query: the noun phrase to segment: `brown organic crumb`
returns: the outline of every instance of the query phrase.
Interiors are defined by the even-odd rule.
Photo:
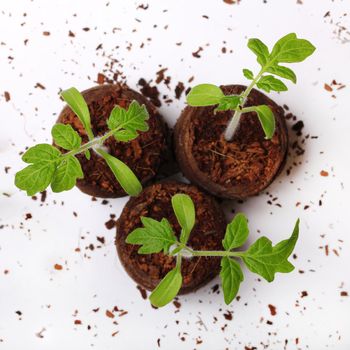
[[[100,73],[98,73],[97,79],[97,83],[100,84],[100,85],[105,83],[106,78],[104,74]]]
[[[231,321],[233,318],[233,313],[232,311],[228,311],[227,309],[227,312],[223,314],[224,318],[227,320]]]
[[[277,308],[273,305],[269,304],[268,307],[270,311],[271,316],[275,316],[277,314],[276,309]]]
[[[96,236],[97,241],[101,243],[101,244],[105,244],[105,237],[101,236],[102,237]]]
[[[63,269],[62,265],[58,264],[55,264],[54,267],[55,270],[62,270]]]
[[[180,99],[182,94],[185,89],[185,87],[183,83],[182,82],[178,82],[177,86],[175,88],[175,95],[176,99]]]
[[[192,51],[192,56],[196,58],[200,58],[201,56],[199,54],[202,50],[203,52],[203,48],[201,47],[199,47],[197,51],[193,52]]]
[[[70,29],[68,35],[70,37],[75,37],[75,35]]]
[[[41,88],[39,89],[45,90],[46,88],[44,85],[38,82],[39,83],[35,83],[37,84],[33,87],[37,88]]]
[[[10,101],[11,97],[10,98],[10,93],[7,91],[4,92],[5,101],[8,102]]]
[[[321,176],[326,177],[330,174],[326,171],[324,170],[323,169],[320,173]]]
[[[331,86],[326,83],[324,85],[324,89],[327,91],[332,92],[333,90]]]
[[[327,244],[325,247],[325,253],[327,257],[329,254],[329,247]]]
[[[138,9],[147,10],[149,8],[149,4],[144,5],[146,4],[141,4],[136,8]]]
[[[45,36],[50,36],[50,32],[48,31],[44,31],[43,34]]]
[[[42,328],[39,332],[35,334],[37,337],[42,339],[43,337],[44,339],[43,333],[47,330],[44,328]]]
[[[47,191],[46,190],[42,192],[41,193],[41,200],[40,198],[41,202],[45,202],[47,195]]]
[[[301,298],[308,296],[308,292],[306,291],[302,291],[301,294]]]
[[[164,72],[165,73],[168,69],[169,68],[164,68],[162,69],[157,72],[156,71],[156,76],[157,76],[155,81],[157,85],[158,84],[161,83],[165,78]]]
[[[179,301],[175,300],[174,299],[173,303],[176,308],[179,309],[181,308],[181,303]]]
[[[116,317],[115,316],[111,311],[107,310],[106,309],[106,313],[105,313],[107,317],[112,318]]]
[[[106,222],[105,223],[106,228],[110,230],[111,229],[115,227],[116,223],[116,221],[112,219],[111,219]]]
[[[74,320],[74,324],[77,325],[81,325],[82,323],[82,321],[80,320]]]
[[[25,220],[28,220],[32,218],[32,214],[30,213],[26,213],[25,216]]]
[[[344,291],[341,291],[340,295],[343,297],[347,297],[348,296],[348,292]]]
[[[141,78],[138,82],[138,85],[142,86],[140,90],[143,95],[151,100],[151,101],[156,107],[160,107],[161,106],[161,102],[159,98],[159,92],[156,86],[151,86],[145,79]]]

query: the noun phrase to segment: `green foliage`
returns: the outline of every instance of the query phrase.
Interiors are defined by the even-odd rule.
[[[15,185],[21,189],[27,191],[27,194],[31,196],[46,189],[51,184],[52,190],[55,192],[59,192],[71,189],[75,184],[77,178],[82,178],[83,175],[79,161],[72,155],[70,156],[62,156],[59,150],[53,146],[48,144],[39,144],[29,149],[22,157],[22,160],[31,164],[16,174],[15,181]]]
[[[160,222],[153,219],[145,217],[141,217],[141,221],[144,227],[142,228],[137,228],[130,233],[125,241],[130,244],[136,244],[141,246],[138,251],[141,254],[146,254],[157,253],[161,251],[168,253],[170,248],[177,240],[174,234],[171,226],[167,219],[163,218]]]
[[[186,244],[188,240],[190,234],[195,224],[195,209],[194,204],[190,196],[183,194],[177,194],[172,197],[172,206],[176,216],[177,220],[181,226],[182,230],[180,237],[180,243]]]
[[[271,139],[274,133],[275,129],[275,119],[274,115],[272,111],[268,106],[265,105],[255,106],[254,108],[258,115],[259,120],[261,124],[267,139]]]
[[[226,231],[223,242],[222,241],[223,246],[226,251],[230,251],[233,249],[240,247],[245,243],[247,239],[249,234],[248,223],[247,219],[244,214],[238,213],[234,218],[231,223],[227,225]]]
[[[222,98],[225,96],[221,89],[217,86],[212,84],[200,84],[191,89],[191,90],[187,96],[187,103],[192,106],[207,106],[219,104]]]
[[[243,273],[240,266],[238,262],[228,257],[223,257],[221,260],[221,267],[220,276],[222,284],[222,287],[224,295],[224,299],[226,304],[230,304],[236,296],[238,292],[241,283],[244,279]]]
[[[31,164],[17,173],[15,177],[15,185],[20,189],[26,191],[28,196],[32,196],[38,192],[45,190],[51,182],[60,158],[60,151],[56,148],[48,144],[39,144],[32,147],[26,151],[22,157],[22,160],[27,163]]]
[[[52,136],[54,140],[55,144],[65,149],[66,150],[71,150],[78,149],[81,145],[81,140],[82,142],[80,135],[73,129],[71,125],[66,125],[58,123],[54,125],[51,131]]]
[[[75,156],[68,156],[61,161],[56,169],[51,183],[51,187],[53,192],[60,192],[71,189],[75,186],[77,178],[83,178],[83,174],[80,163]]]
[[[76,184],[77,179],[84,178],[80,163],[75,156],[79,154],[84,154],[87,160],[91,159],[90,149],[98,153],[103,157],[124,190],[130,195],[138,195],[142,189],[142,185],[129,167],[123,162],[104,151],[102,147],[105,140],[113,135],[118,141],[127,142],[137,137],[139,131],[148,131],[147,121],[149,117],[147,110],[136,101],[132,101],[127,111],[118,106],[113,109],[107,123],[110,131],[104,135],[95,138],[92,132],[89,109],[83,97],[76,88],[71,88],[62,92],[62,97],[77,116],[85,129],[89,139],[88,143],[82,144],[82,139],[72,126],[58,123],[53,126],[51,133],[55,144],[68,152],[64,153],[55,147],[48,144],[39,144],[29,149],[22,157],[23,161],[30,164],[16,174],[15,185],[20,189],[27,191],[27,195],[33,195],[38,192],[45,190],[50,184],[53,191],[58,192],[69,190]]]
[[[274,46],[269,59],[274,63],[295,63],[304,61],[308,57],[314,52],[316,48],[308,41],[304,39],[298,39],[295,33],[291,33],[278,40]]]
[[[138,131],[147,131],[149,127],[148,128],[147,120],[149,119],[149,115],[145,106],[141,105],[137,102],[133,101],[129,106],[127,111],[119,106],[114,107],[107,122],[107,124],[110,130],[115,130],[114,135],[117,141],[127,142],[134,139],[138,136]]]
[[[274,76],[276,76],[287,79],[295,83],[297,79],[295,74],[290,68],[280,65],[280,63],[295,63],[303,61],[315,51],[315,47],[307,40],[297,38],[296,33],[290,33],[277,41],[270,54],[268,47],[260,39],[254,38],[248,40],[248,48],[257,56],[257,61],[261,67],[260,72],[255,76],[251,70],[244,68],[243,71],[244,76],[252,82],[240,96],[223,96],[220,88],[211,84],[202,84],[194,87],[187,96],[187,101],[190,106],[203,106],[218,105],[217,110],[230,110],[235,111],[233,118],[238,118],[243,114],[251,110],[251,108],[244,108],[244,105],[251,91],[255,85],[266,92],[275,91],[281,92],[289,90],[284,82]],[[275,122],[271,121],[272,114],[265,109],[258,108],[259,119],[267,139],[273,136],[275,128]],[[224,136],[228,139],[234,135],[238,123],[229,123]],[[270,72],[273,75],[263,75]]]
[[[215,111],[220,111],[233,110],[237,108],[240,105],[241,101],[241,97],[237,95],[230,95],[222,97],[218,105],[215,109]]]
[[[81,122],[88,135],[89,139],[93,139],[94,138],[91,127],[91,123],[89,110],[85,100],[79,91],[74,87],[69,89],[62,92],[61,95],[62,97],[72,110],[77,116]]]
[[[169,272],[167,274],[153,291],[150,296],[150,301],[154,306],[158,307],[162,307],[172,301],[178,293],[181,287],[182,283],[182,279],[181,270],[178,264],[176,267]]]
[[[166,305],[176,296],[181,287],[182,282],[181,269],[181,259],[184,254],[196,257],[201,256],[210,257],[221,256],[221,268],[220,275],[226,305],[231,303],[238,293],[239,287],[244,278],[240,265],[235,259],[240,258],[251,271],[258,274],[271,283],[277,272],[285,273],[290,272],[295,268],[288,260],[297,242],[299,231],[299,219],[290,238],[282,241],[273,247],[271,241],[265,237],[261,237],[245,251],[232,251],[237,248],[242,247],[247,240],[249,233],[247,217],[241,213],[237,214],[227,226],[223,242],[224,251],[197,251],[186,245],[191,231],[195,222],[194,204],[189,196],[184,194],[176,194],[172,199],[172,204],[176,217],[182,229],[182,237],[178,241],[166,217],[159,221],[149,218],[142,217],[141,220],[144,227],[136,229],[129,234],[126,240],[127,243],[141,245],[139,249],[140,254],[162,253],[177,256],[177,266],[167,274],[152,293],[150,298],[152,305],[160,307]]]
[[[276,64],[275,65],[267,67],[266,70],[266,72],[271,73],[273,74],[292,81],[294,83],[296,83],[297,79],[295,74],[290,68]]]
[[[261,66],[265,66],[268,60],[269,56],[269,52],[268,47],[259,39],[253,38],[248,40],[248,48],[257,56],[257,60],[258,62]]]
[[[262,76],[257,83],[257,87],[267,92],[270,92],[271,90],[276,91],[284,91],[288,90],[287,86],[279,79],[278,79],[271,75],[266,75],[268,76]]]
[[[288,258],[291,254],[297,241],[299,233],[299,220],[298,220],[291,236],[289,239],[282,241],[273,247],[271,242],[268,238],[264,237],[259,238],[242,256],[242,258],[248,268],[253,272],[258,274],[270,282],[274,280],[275,274],[277,272],[284,272],[282,273],[290,272],[295,268],[288,260]]]
[[[243,74],[247,79],[252,80],[254,79],[254,75],[252,71],[248,69],[243,69]]]
[[[117,180],[126,193],[132,196],[137,196],[142,190],[142,186],[140,182],[136,176],[130,168],[123,162],[101,149],[97,149],[97,152],[103,157],[110,169],[111,169]]]

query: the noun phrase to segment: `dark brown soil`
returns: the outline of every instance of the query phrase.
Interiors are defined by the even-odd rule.
[[[248,98],[246,106],[266,104],[273,110],[276,120],[276,130],[272,140],[266,140],[264,133],[256,113],[247,113],[242,115],[240,124],[232,140],[227,142],[224,138],[224,132],[232,115],[230,111],[214,113],[214,107],[186,107],[182,113],[175,127],[174,137],[175,151],[180,168],[186,177],[209,192],[217,196],[225,198],[244,198],[257,194],[267,187],[276,177],[284,166],[288,147],[288,136],[283,109],[266,96],[257,90],[253,90]],[[222,86],[224,94],[240,94],[246,87],[238,85]]]
[[[157,109],[144,97],[140,94],[124,85],[118,84],[111,84],[107,85],[100,85],[82,92],[90,111],[93,132],[95,136],[101,136],[109,130],[106,123],[111,111],[116,104],[126,109],[133,100],[145,105],[149,113],[150,117],[148,121],[149,125],[149,130],[140,134],[136,139],[129,142],[118,142],[111,136],[104,144],[109,150],[110,154],[116,157],[127,164],[134,172],[143,185],[151,181],[157,173],[161,164],[165,161],[168,155],[168,129]],[[77,182],[78,188],[89,195],[108,198],[121,197],[126,195],[102,157],[91,151],[91,159],[87,160],[84,155],[78,155],[85,177]],[[58,117],[58,123],[71,124],[76,131],[82,136],[84,142],[88,141],[86,133],[80,121],[67,105]]]
[[[224,236],[226,225],[225,219],[222,211],[214,199],[194,186],[175,182],[165,182],[148,186],[138,197],[131,198],[124,208],[122,213],[117,223],[117,229],[116,244],[119,257],[128,274],[140,285],[149,290],[154,289],[160,281],[175,265],[175,258],[161,253],[145,255],[137,254],[139,246],[127,244],[125,240],[128,234],[136,228],[141,226],[140,217],[145,216],[160,220],[167,217],[173,228],[175,233],[178,237],[181,230],[171,206],[171,197],[177,193],[185,193],[190,195],[195,204],[196,212],[196,223],[190,237],[188,245],[197,250],[222,250],[222,240]],[[183,284],[180,293],[185,293],[195,290],[213,278],[220,270],[220,259],[211,257],[197,257],[195,258],[183,258],[182,264]]]

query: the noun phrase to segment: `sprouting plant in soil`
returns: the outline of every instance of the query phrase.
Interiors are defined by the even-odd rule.
[[[290,33],[277,41],[270,52],[267,46],[261,40],[254,38],[248,40],[248,47],[257,57],[257,61],[261,66],[260,70],[256,75],[249,69],[243,69],[243,73],[246,78],[251,81],[245,90],[239,95],[225,95],[218,86],[211,84],[201,84],[193,87],[187,96],[187,103],[192,107],[217,105],[214,111],[235,111],[225,131],[224,136],[227,141],[231,140],[238,126],[242,114],[250,112],[256,112],[259,119],[267,139],[272,138],[275,130],[275,119],[273,113],[270,108],[266,105],[244,107],[252,88],[256,87],[269,93],[271,91],[286,91],[288,89],[284,82],[274,76],[282,77],[296,83],[297,78],[295,74],[291,69],[279,64],[282,63],[293,63],[302,62],[315,51],[315,47],[308,41],[304,39],[299,39],[295,33]]]
[[[89,110],[85,100],[76,88],[71,88],[61,93],[62,97],[79,119],[85,130],[89,141],[82,144],[82,138],[71,126],[59,123],[54,125],[51,131],[55,146],[48,144],[38,144],[28,149],[22,156],[23,161],[30,164],[16,174],[15,184],[19,189],[24,190],[31,196],[46,189],[51,183],[52,192],[60,192],[71,189],[76,183],[77,179],[85,177],[80,164],[75,155],[84,154],[86,158],[90,159],[90,152],[95,152],[103,158],[126,193],[133,196],[138,195],[142,189],[141,184],[133,172],[125,163],[108,153],[103,143],[110,137],[115,137],[116,141],[127,142],[138,137],[138,131],[148,131],[147,121],[149,117],[146,107],[133,100],[127,110],[119,106],[114,107],[107,121],[109,131],[101,136],[95,136],[92,130]]]
[[[165,218],[160,221],[147,217],[140,217],[143,227],[137,228],[128,235],[126,242],[130,244],[139,245],[138,254],[162,253],[176,256],[176,265],[163,279],[153,291],[149,299],[154,306],[161,307],[169,303],[178,293],[182,285],[181,262],[183,258],[188,259],[195,257],[221,257],[221,270],[220,275],[225,303],[230,304],[238,293],[240,284],[244,278],[241,266],[236,259],[241,259],[250,271],[259,275],[269,282],[273,282],[276,272],[286,273],[290,272],[295,268],[288,260],[296,244],[299,233],[299,219],[296,223],[292,234],[289,239],[284,240],[273,246],[271,241],[265,237],[260,238],[245,251],[237,251],[236,249],[242,247],[245,243],[249,234],[247,218],[239,212],[227,226],[224,238],[222,242],[224,250],[220,251],[205,251],[193,250],[188,244],[191,232],[195,225],[196,220],[195,213],[195,207],[191,197],[185,194],[177,194],[172,197],[172,206],[181,229],[179,240],[175,234],[169,221]]]

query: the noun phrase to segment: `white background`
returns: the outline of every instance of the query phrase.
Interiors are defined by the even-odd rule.
[[[349,0],[292,0],[243,0],[238,4],[229,5],[220,0],[192,1],[178,0],[147,1],[148,9],[137,8],[142,2],[126,1],[46,0],[0,0],[0,7],[0,255],[0,349],[12,350],[71,349],[157,349],[159,344],[161,349],[264,349],[350,349],[350,297],[341,296],[341,292],[350,292],[349,186],[350,112],[350,33],[340,27],[350,27],[350,4]],[[224,203],[228,210],[244,211],[250,218],[251,242],[263,233],[276,242],[290,234],[297,216],[301,218],[301,236],[296,248],[295,271],[287,275],[279,274],[272,284],[260,280],[244,268],[245,278],[239,293],[241,298],[227,307],[221,294],[213,294],[211,289],[219,280],[214,281],[194,294],[179,298],[180,310],[172,304],[156,311],[141,296],[134,283],[126,274],[117,259],[114,244],[114,230],[107,230],[104,224],[113,213],[118,216],[127,198],[111,200],[106,206],[75,190],[59,194],[48,193],[46,202],[34,201],[13,186],[14,174],[23,166],[18,153],[37,142],[50,142],[50,129],[63,105],[58,96],[59,89],[74,86],[81,90],[93,86],[99,73],[104,71],[112,58],[121,62],[114,68],[123,71],[130,87],[137,89],[137,82],[142,77],[153,81],[159,68],[168,68],[167,74],[172,77],[170,88],[161,83],[157,88],[174,100],[174,88],[178,81],[186,83],[192,75],[195,83],[208,82],[220,84],[245,83],[241,68],[258,69],[254,56],[246,47],[247,37],[259,37],[270,46],[281,36],[292,31],[310,40],[318,49],[309,60],[295,66],[298,85],[288,83],[289,91],[272,97],[281,105],[287,104],[295,115],[305,123],[303,135],[319,136],[305,141],[303,157],[290,157],[289,163],[301,163],[287,176],[285,171],[267,191],[278,199],[269,206],[269,195],[264,193],[241,204],[233,202]],[[184,105],[183,99],[161,107],[161,112],[172,126]],[[334,80],[347,86],[329,93],[323,88]],[[129,313],[114,312],[114,319],[106,317],[106,310],[112,311],[115,306]],[[267,304],[276,305],[277,315],[271,315]],[[199,59],[192,55],[200,46],[204,48]],[[227,310],[233,311],[233,320],[225,320]],[[4,91],[10,92],[11,101],[5,102]],[[105,245],[98,242],[96,236],[105,236]],[[54,269],[55,263],[64,266],[61,271]],[[37,83],[43,84],[47,89],[34,88]],[[322,170],[329,172],[329,177],[320,176]],[[25,221],[26,213],[32,213],[32,218]],[[82,325],[75,325],[74,320],[80,320]],[[68,37],[69,29],[76,37]],[[220,52],[225,45],[227,54]],[[95,50],[100,43],[103,49]],[[309,295],[301,297],[304,290]]]

